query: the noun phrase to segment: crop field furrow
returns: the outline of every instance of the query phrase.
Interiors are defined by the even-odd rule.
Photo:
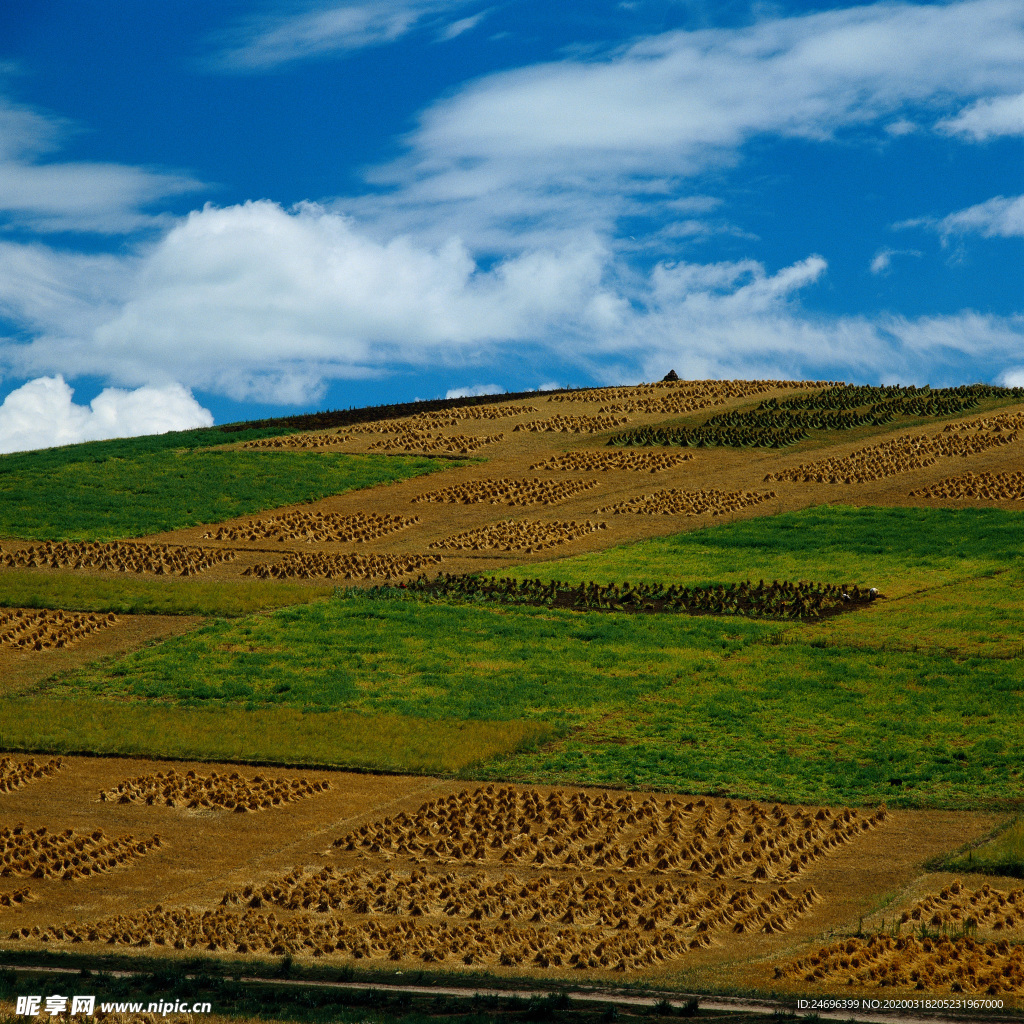
[[[363,555],[346,553],[334,555],[318,553],[297,553],[275,562],[257,564],[244,571],[243,575],[264,578],[335,578],[350,579],[391,578],[410,574],[438,564],[443,560],[439,555],[379,555],[375,554]]]
[[[882,824],[887,814],[883,809],[868,815],[849,809],[834,813],[821,808],[813,814],[800,808],[790,811],[753,803],[742,805],[727,801],[723,813],[707,801],[611,794],[567,794],[556,790],[546,797],[536,791],[490,786],[473,791],[465,790],[446,799],[423,804],[416,812],[364,826],[334,841],[336,849],[374,856],[400,857],[421,864],[496,864],[552,871],[594,869],[738,880],[746,882],[791,881],[816,861]]]
[[[45,567],[57,569],[92,569],[165,575],[192,576],[215,565],[233,560],[237,553],[228,549],[119,541],[105,543],[87,542],[48,542],[13,551],[0,551],[0,565],[16,568],[33,567]]]
[[[589,534],[606,529],[606,524],[598,522],[554,521],[553,522],[505,520],[476,529],[463,532],[430,544],[430,549],[520,551],[528,553],[545,549],[571,542]]]
[[[576,450],[561,456],[554,456],[545,461],[529,466],[530,470],[577,471],[603,471],[622,470],[653,473],[668,470],[693,460],[694,456],[689,453],[664,453],[625,451],[617,452]]]
[[[172,768],[167,771],[125,780],[99,794],[100,801],[121,804],[135,803],[192,809],[224,809],[239,813],[270,809],[301,800],[330,789],[329,780],[310,781],[305,778],[265,778],[261,774],[247,779],[239,773],[202,775],[192,769],[180,774]]]
[[[727,492],[716,489],[692,491],[673,488],[660,490],[653,493],[642,495],[596,509],[598,513],[653,515],[682,515],[695,516],[707,514],[714,516],[726,514],[778,497],[775,491],[762,492],[744,491]]]
[[[595,479],[576,479],[560,481],[523,478],[502,478],[455,485],[439,490],[425,493],[413,498],[413,502],[459,503],[464,504],[486,503],[514,505],[549,504],[565,500],[597,486],[599,481]]]
[[[253,520],[237,527],[223,527],[204,533],[204,539],[243,541],[270,539],[281,541],[302,540],[310,543],[327,542],[354,542],[361,543],[376,540],[418,524],[420,518],[384,513],[359,513],[349,514],[295,511]]]

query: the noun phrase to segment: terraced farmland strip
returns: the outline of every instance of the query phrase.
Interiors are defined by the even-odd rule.
[[[470,530],[430,544],[430,549],[486,550],[519,551],[530,553],[566,543],[607,528],[605,523],[565,521],[552,522],[504,520],[474,530]]]
[[[240,448],[248,450],[273,449],[282,449],[301,450],[333,447],[343,444],[352,439],[353,431],[338,431],[333,432],[310,434],[293,434],[256,439],[242,444]]]
[[[525,432],[596,433],[611,429],[628,423],[628,417],[603,415],[579,416],[556,415],[545,419],[539,419],[516,425],[513,429],[514,432]]]
[[[854,484],[875,480],[929,466],[941,458],[968,457],[1017,440],[1019,434],[1015,431],[967,434],[950,432],[937,435],[917,434],[895,438],[862,448],[845,457],[830,457],[765,475],[764,482],[780,481]]]
[[[595,509],[599,513],[657,515],[682,515],[695,516],[707,514],[714,516],[726,514],[759,504],[778,496],[774,491],[762,492],[740,491],[728,492],[715,489],[692,491],[673,488],[660,490],[650,494],[640,496]]]
[[[624,451],[618,452],[596,451],[581,451],[577,450],[560,456],[554,456],[547,460],[530,466],[530,470],[581,471],[600,471],[623,470],[653,473],[673,468],[693,459],[693,455],[689,453],[665,453]]]
[[[975,408],[983,398],[1012,398],[1024,395],[1024,389],[1004,389],[983,385],[938,390],[896,387],[857,387],[845,385],[783,400],[775,398],[764,401],[754,410],[735,410],[713,416],[700,426],[671,428],[644,426],[610,438],[609,445],[719,446],[781,448],[809,438],[811,430],[841,431],[869,425],[878,426],[892,422],[896,417],[931,417],[953,415]]]
[[[419,523],[419,517],[408,517],[387,513],[358,513],[350,514],[296,511],[249,521],[244,526],[222,527],[204,534],[204,539],[225,540],[252,540],[273,539],[281,541],[302,540],[309,542],[367,542],[389,535]]]
[[[367,921],[350,924],[340,917],[317,917],[303,912],[283,919],[255,910],[240,912],[222,907],[205,911],[182,908],[167,910],[161,907],[84,924],[76,920],[43,929],[15,928],[9,939],[43,938],[48,941],[101,943],[139,947],[156,946],[247,954],[328,956],[356,960],[404,961],[457,966],[487,965],[507,967],[521,965],[535,969],[569,967],[586,970],[635,971],[678,960],[692,949],[712,945],[713,940],[706,932],[689,939],[681,929],[654,928],[636,933],[623,930],[478,923],[424,923],[417,917],[396,921]]]
[[[752,380],[706,381],[664,381],[627,387],[614,387],[556,394],[549,397],[551,402],[607,402],[622,401],[626,404],[608,411],[665,412],[691,411],[739,398],[755,396],[772,390],[816,388],[837,386],[837,382]]]
[[[841,984],[850,987],[903,988],[931,993],[964,993],[974,996],[1024,993],[1024,945],[1011,944],[1007,939],[980,943],[969,937],[951,938],[875,935],[868,939],[851,938],[824,946],[812,955],[794,960],[776,969],[775,977],[807,982],[817,986]]]
[[[977,500],[1024,500],[1024,473],[977,473],[969,472],[961,476],[949,477],[932,485],[908,492],[908,497],[953,498],[969,498]]]
[[[1024,932],[1024,889],[1002,890],[987,884],[971,890],[958,880],[925,897],[901,914],[900,924],[908,924],[912,928],[921,926],[946,932]]]
[[[334,555],[327,555],[320,553],[297,553],[273,563],[260,563],[245,570],[243,574],[266,578],[331,578],[362,579],[379,577],[390,578],[409,574],[440,563],[443,559],[436,555],[362,555],[345,553]]]
[[[812,886],[797,895],[784,886],[764,887],[715,885],[708,887],[695,882],[675,883],[659,879],[627,880],[610,876],[588,880],[577,874],[555,879],[548,874],[530,876],[507,872],[499,878],[481,872],[397,871],[370,872],[360,868],[348,871],[327,867],[313,874],[300,868],[263,886],[251,885],[224,894],[221,906],[277,907],[285,910],[412,918],[443,915],[457,920],[572,925],[583,928],[641,933],[660,927],[680,930],[686,938],[682,948],[694,949],[720,943],[727,933],[774,933],[787,930],[821,898]]]
[[[459,434],[450,435],[434,434],[424,431],[408,430],[370,444],[368,450],[397,451],[437,454],[469,454],[489,445],[499,442],[505,437],[503,433],[482,436]]]
[[[597,486],[599,481],[595,479],[579,479],[556,481],[537,478],[502,478],[491,480],[481,480],[452,486],[439,490],[425,493],[413,498],[413,502],[459,503],[464,504],[484,503],[513,505],[550,504],[561,501]]]
[[[172,768],[167,771],[128,779],[99,794],[100,801],[121,804],[135,803],[192,809],[221,808],[239,813],[269,809],[313,796],[331,788],[328,780],[274,778],[270,779],[257,775],[249,779],[239,773],[200,775],[194,769],[180,774]]]
[[[597,869],[734,880],[749,883],[791,881],[815,862],[882,824],[887,816],[883,808],[869,815],[851,809],[810,811],[728,802],[720,809],[705,800],[603,793],[593,796],[578,792],[568,795],[555,789],[547,798],[536,790],[489,786],[424,803],[417,811],[360,827],[335,841],[336,849],[402,857],[414,863],[501,865],[547,871]]]
[[[58,569],[93,569],[166,575],[191,576],[215,565],[234,560],[237,552],[227,549],[118,541],[104,543],[90,542],[46,542],[15,551],[0,551],[0,565],[17,568],[28,567],[48,567]]]

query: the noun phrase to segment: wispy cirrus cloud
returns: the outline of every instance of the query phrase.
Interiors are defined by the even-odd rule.
[[[880,141],[931,126],[957,104],[1024,86],[1024,8],[1015,0],[971,0],[947,4],[884,3],[789,17],[764,18],[746,27],[670,32],[600,51],[592,50],[560,60],[485,76],[423,111],[402,158],[368,172],[374,194],[347,198],[339,207],[380,223],[385,231],[455,229],[470,243],[498,249],[518,243],[532,246],[557,233],[585,226],[609,234],[622,217],[642,216],[661,221],[670,201],[687,196],[692,180],[711,170],[740,163],[745,145],[755,139],[803,138],[825,142],[846,132],[870,132]]]
[[[940,120],[936,126],[939,131],[968,138],[974,141],[984,141],[995,137],[1024,135],[1024,92],[979,100],[962,110],[954,116]]]
[[[211,41],[211,53],[205,62],[207,69],[223,72],[256,73],[270,70],[295,61],[339,54],[393,42],[423,24],[432,25],[442,38],[452,38],[474,26],[484,14],[449,22],[445,15],[466,5],[467,0],[352,0],[346,3],[307,3],[282,14],[257,16],[241,22]]]
[[[125,233],[169,222],[167,218],[148,209],[158,202],[202,187],[191,176],[120,164],[93,162],[61,162],[52,156],[75,128],[63,119],[49,116],[0,96],[0,221],[39,232],[69,231],[108,234]]]
[[[982,202],[941,217],[925,217],[908,219],[892,226],[897,229],[918,227],[937,231],[945,240],[954,235],[978,234],[984,237],[1024,237],[1024,195],[1013,197],[997,196]]]

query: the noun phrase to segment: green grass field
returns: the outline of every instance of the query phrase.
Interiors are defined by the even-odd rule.
[[[207,446],[146,448],[136,451],[122,442],[117,454],[101,454],[113,441],[97,445],[97,458],[58,459],[50,452],[0,457],[0,536],[34,539],[103,541],[146,535],[226,519],[442,470],[453,463],[440,459],[280,451],[246,451]],[[236,441],[239,435],[220,435]]]
[[[820,508],[784,516],[751,520],[523,569],[524,573],[562,579],[708,581],[764,577],[837,580],[879,586],[888,598],[858,612],[820,623],[790,624],[715,617],[651,616],[452,604],[403,596],[390,599],[347,590],[333,600],[210,624],[189,635],[43,683],[25,697],[73,707],[82,700],[115,716],[128,708],[221,709],[232,714],[335,713],[433,723],[533,722],[554,732],[551,741],[524,751],[520,738],[473,768],[474,776],[545,782],[639,786],[770,799],[956,807],[1016,806],[1020,794],[1019,724],[1024,708],[1020,650],[1024,610],[1016,599],[1024,575],[1019,539],[1024,533],[1024,515],[997,511]],[[371,744],[364,765],[377,768]]]

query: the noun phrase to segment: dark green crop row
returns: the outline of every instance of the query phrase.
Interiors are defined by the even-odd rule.
[[[877,592],[853,586],[801,581],[797,583],[774,580],[770,583],[746,581],[736,584],[689,587],[657,583],[619,584],[582,583],[576,586],[559,580],[545,582],[539,579],[485,578],[460,574],[441,574],[431,580],[422,575],[412,582],[371,589],[373,596],[394,596],[411,591],[441,598],[487,603],[521,604],[577,610],[646,613],[667,613],[731,615],[775,619],[814,619],[862,606],[875,599]]]
[[[762,402],[756,409],[745,411],[735,410],[713,416],[700,426],[668,428],[646,426],[612,436],[608,444],[620,446],[684,446],[695,447],[718,446],[780,448],[806,439],[812,430],[847,430],[869,425],[884,425],[899,417],[927,418],[960,414],[976,408],[982,399],[1024,397],[1024,388],[1009,389],[980,385],[938,390],[895,387],[860,387],[843,385],[809,395],[780,400],[774,398]]]

